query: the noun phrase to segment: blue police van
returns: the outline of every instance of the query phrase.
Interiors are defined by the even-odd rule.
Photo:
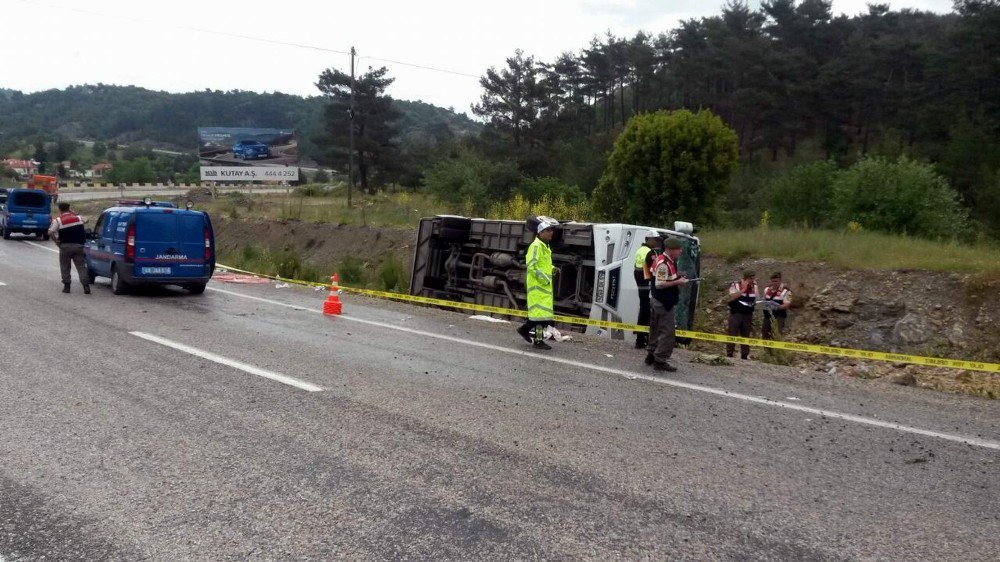
[[[19,188],[10,190],[0,216],[0,229],[3,239],[9,240],[13,233],[32,234],[39,238],[48,239],[48,230],[51,220],[51,198],[45,191]]]
[[[144,201],[119,201],[117,206],[104,210],[96,221],[84,249],[91,283],[98,277],[110,278],[113,294],[124,294],[133,286],[156,285],[179,285],[194,294],[202,294],[215,269],[214,233],[208,213],[192,210],[189,202],[186,209],[179,209],[173,203],[153,202],[148,199]]]

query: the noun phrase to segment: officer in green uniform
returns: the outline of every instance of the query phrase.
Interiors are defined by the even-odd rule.
[[[550,350],[551,348],[544,340],[544,327],[554,325],[553,273],[552,254],[549,244],[554,234],[554,229],[559,222],[549,217],[540,216],[534,240],[528,248],[526,256],[526,279],[528,314],[528,320],[516,330],[522,338],[532,344],[535,349]],[[530,336],[534,329],[534,339]]]

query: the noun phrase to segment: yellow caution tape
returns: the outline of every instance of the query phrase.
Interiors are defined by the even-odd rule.
[[[914,364],[937,367],[1000,373],[1000,364],[882,352],[820,345],[742,337],[678,329],[675,334],[679,337],[722,343],[729,343],[799,352],[872,360]],[[338,285],[340,290],[375,298],[519,317],[527,317],[527,311],[478,304]],[[625,331],[648,332],[648,326],[585,318],[555,315],[554,320],[562,323]],[[217,263],[219,268],[231,271],[304,286],[329,288],[329,284],[290,279],[243,270]]]

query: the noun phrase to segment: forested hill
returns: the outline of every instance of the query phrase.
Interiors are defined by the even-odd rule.
[[[0,90],[0,140],[29,140],[36,137],[48,140],[54,137],[125,142],[193,152],[197,145],[196,129],[200,126],[292,127],[297,130],[304,150],[308,152],[317,127],[322,126],[323,97],[304,97],[279,93],[260,93],[245,91],[204,91],[185,93],[170,93],[131,86],[75,85],[62,90],[50,90],[28,94],[11,90]],[[395,100],[400,114],[400,135],[407,138],[423,136],[438,138],[443,127],[457,138],[478,132],[480,125],[462,114],[421,102]]]

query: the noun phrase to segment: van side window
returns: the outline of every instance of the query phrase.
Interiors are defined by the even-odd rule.
[[[105,213],[102,213],[94,225],[93,230],[92,230],[95,234],[99,234],[103,235],[103,231],[106,224],[105,220],[107,215],[106,211]]]
[[[116,213],[112,212],[105,212],[103,216],[103,224],[101,232],[101,236],[104,238],[111,238],[114,230],[115,219]]]
[[[127,230],[127,225],[130,217],[129,213],[121,212],[123,213],[113,213],[113,217],[111,223],[111,230],[109,235],[113,236],[114,243],[124,243],[125,241]]]

